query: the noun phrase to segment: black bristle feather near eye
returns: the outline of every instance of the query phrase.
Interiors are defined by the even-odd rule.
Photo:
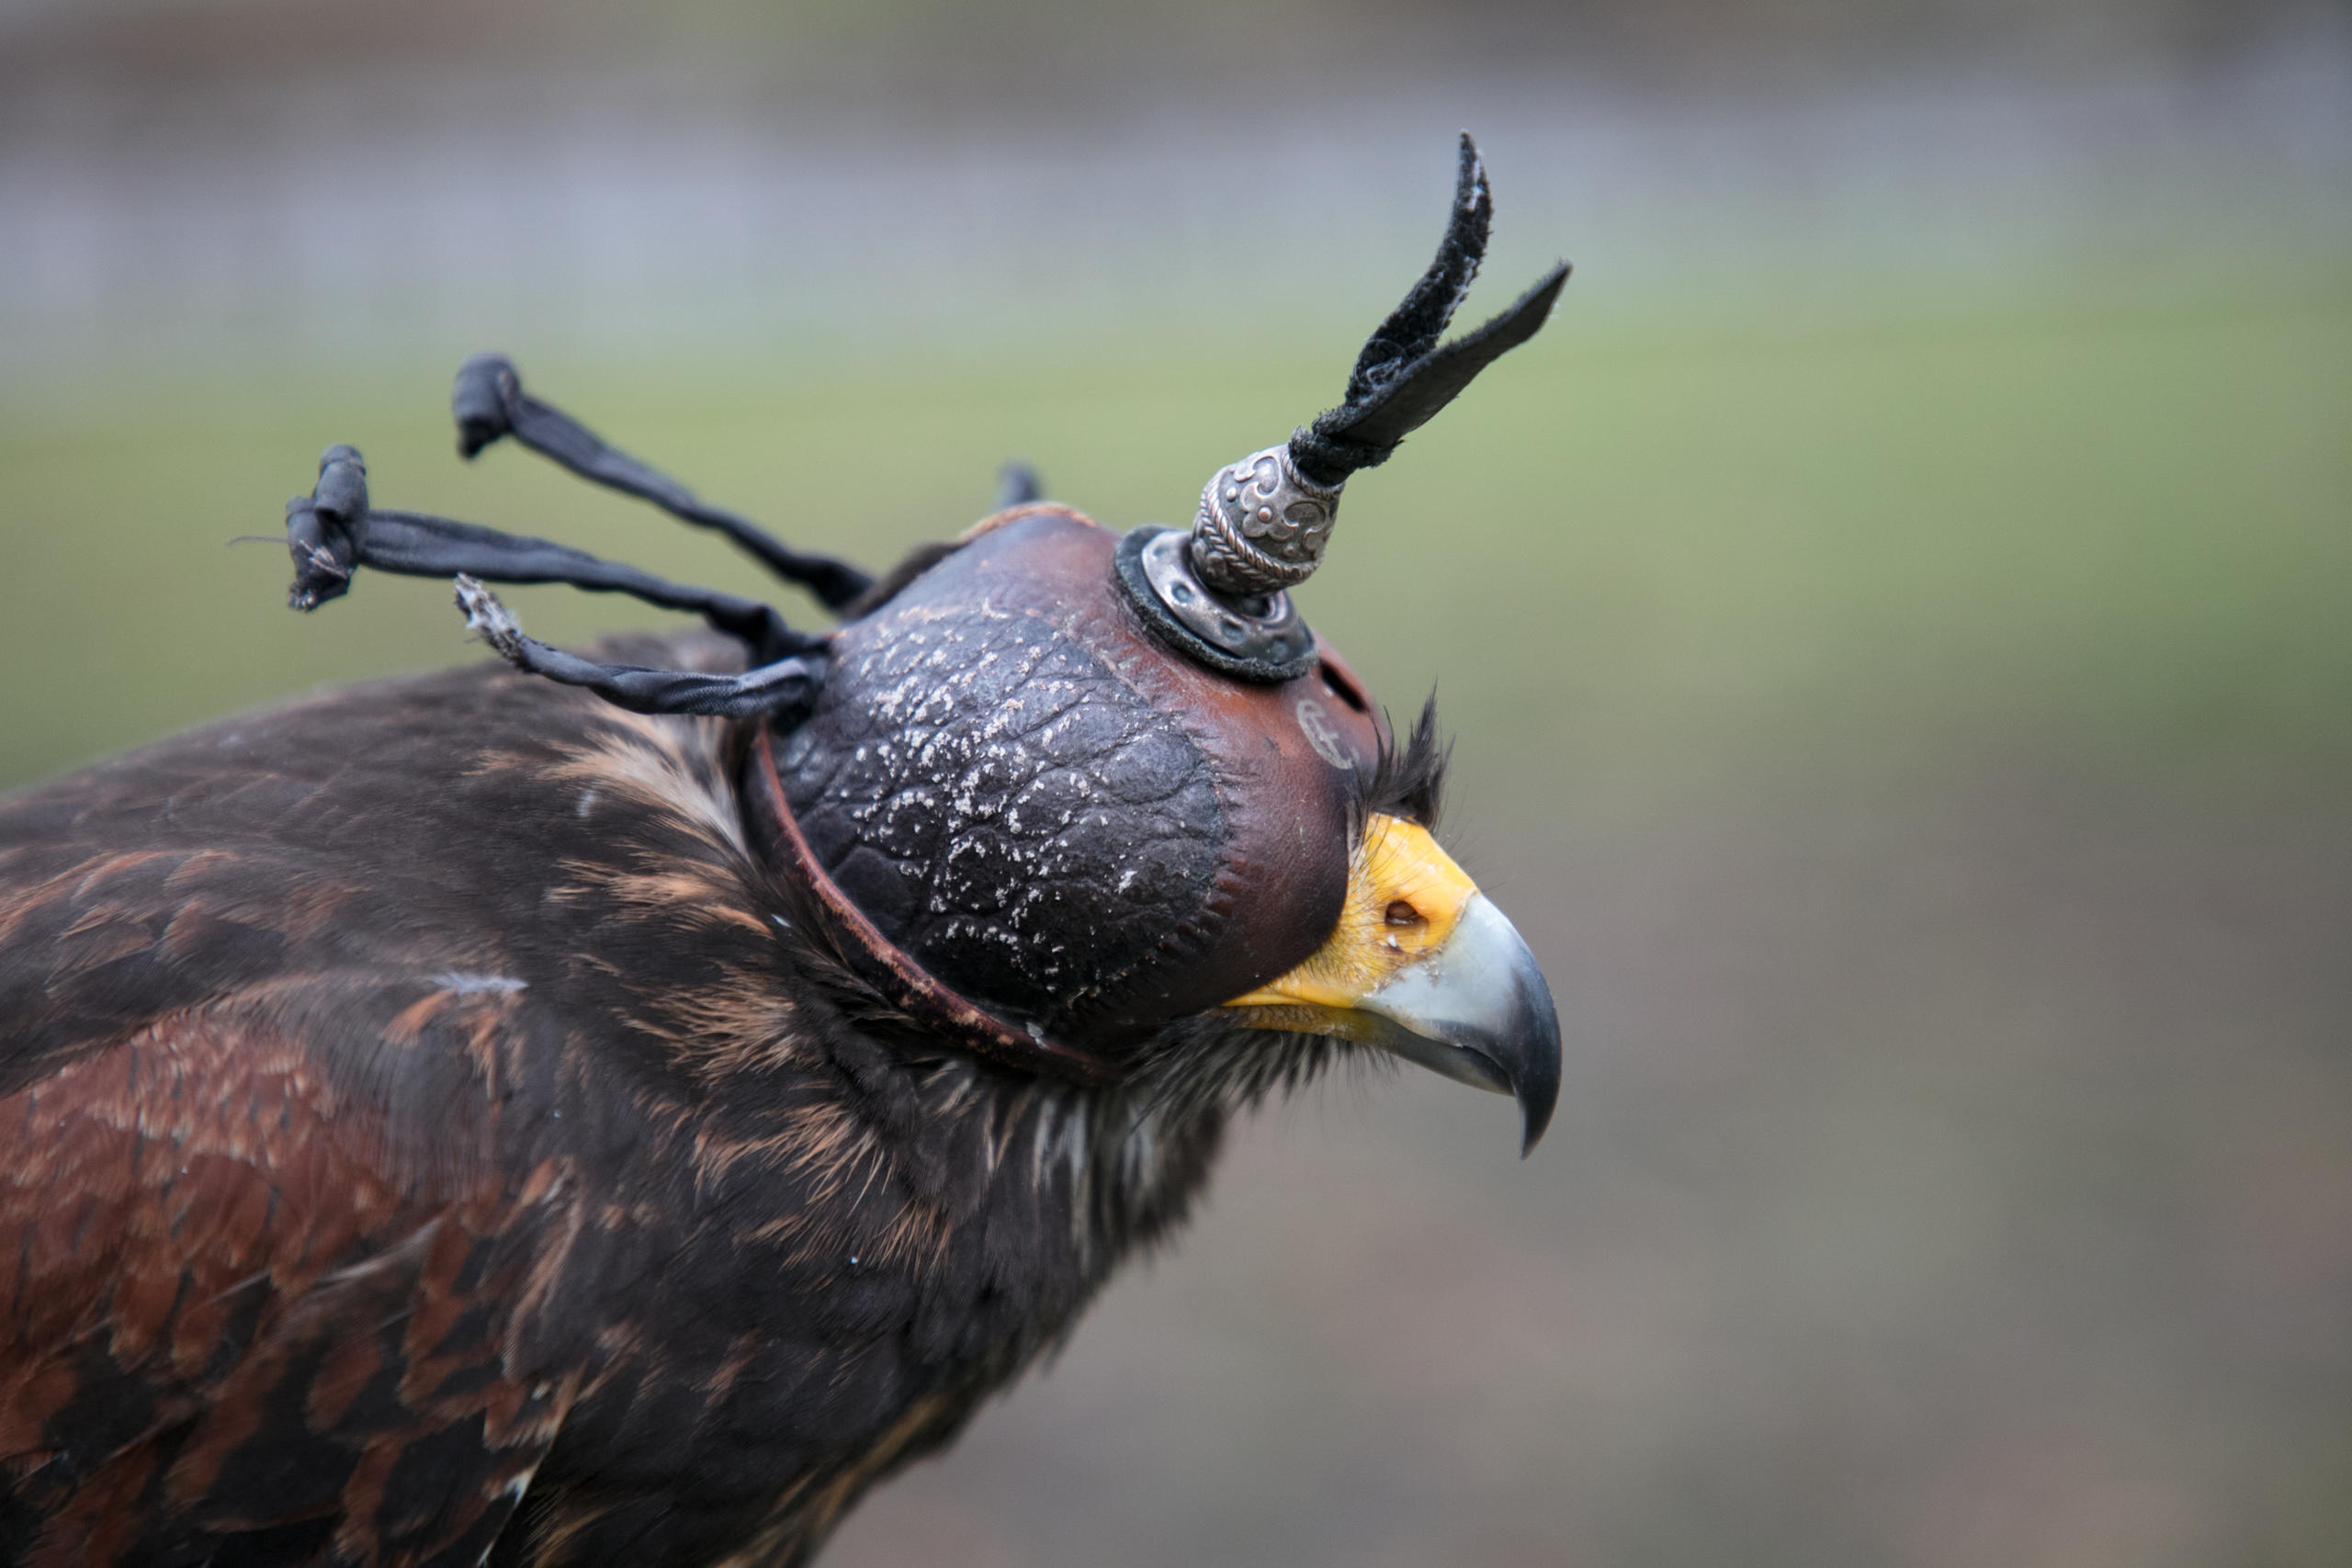
[[[1359,775],[1358,819],[1376,815],[1396,816],[1434,829],[1441,811],[1445,776],[1450,761],[1452,741],[1440,736],[1434,693],[1424,703],[1411,731],[1398,744],[1393,725],[1385,726],[1379,755],[1372,773]]]

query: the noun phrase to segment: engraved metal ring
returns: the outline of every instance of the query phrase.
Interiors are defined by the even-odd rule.
[[[1316,638],[1286,593],[1228,595],[1211,589],[1197,574],[1184,531],[1144,525],[1124,537],[1114,554],[1117,575],[1147,622],[1162,640],[1201,664],[1246,681],[1273,684],[1296,678],[1313,668],[1317,656]]]
[[[1300,474],[1285,444],[1265,449],[1219,469],[1204,489],[1191,537],[1190,557],[1202,581],[1227,595],[1272,594],[1304,581],[1319,566],[1332,527],[1341,486],[1317,486]]]

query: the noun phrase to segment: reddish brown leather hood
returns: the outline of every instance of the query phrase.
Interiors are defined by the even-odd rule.
[[[1111,1057],[1171,1019],[1219,1004],[1291,969],[1325,941],[1339,916],[1348,873],[1359,780],[1374,766],[1381,734],[1352,675],[1327,649],[1316,671],[1280,685],[1251,684],[1218,674],[1171,650],[1145,626],[1113,573],[1114,536],[1069,508],[1036,503],[997,514],[881,606],[836,634],[820,701],[805,723],[766,743],[785,801],[815,865],[911,965],[1023,1033]]]

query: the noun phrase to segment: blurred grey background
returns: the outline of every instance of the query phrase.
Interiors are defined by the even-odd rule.
[[[1058,1359],[852,1517],[828,1562],[1017,1564],[2325,1565],[2352,1559],[2352,11],[2321,0],[1218,0],[1191,6],[751,0],[0,0],[0,788],[311,683],[472,658],[441,587],[377,579],[312,618],[283,610],[283,555],[220,541],[269,531],[330,440],[367,451],[379,500],[559,536],[683,577],[756,586],[719,547],[501,448],[469,468],[450,453],[447,376],[472,350],[508,349],[544,396],[786,536],[878,562],[972,520],[1008,455],[1111,525],[1182,519],[1205,473],[1328,405],[1363,334],[1423,265],[1444,213],[1455,129],[1480,135],[1499,214],[1479,311],[1565,253],[1578,267],[1556,321],[1351,494],[1331,565],[1303,594],[1309,615],[1399,708],[1436,683],[1459,743],[1448,842],[1531,936],[1561,998],[1571,1058],[1561,1122],[1523,1165],[1503,1104],[1409,1074],[1329,1082],[1243,1130],[1190,1235],[1114,1289]],[[571,638],[647,614],[582,595],[514,594],[533,630]]]

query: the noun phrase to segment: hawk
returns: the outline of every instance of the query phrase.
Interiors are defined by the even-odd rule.
[[[1477,332],[1439,343],[1482,254],[1490,209],[1483,168],[1465,136],[1453,216],[1435,263],[1363,351],[1339,408],[1210,479],[1193,528],[1112,533],[1014,474],[998,512],[881,577],[793,549],[600,440],[487,355],[462,369],[454,400],[465,454],[506,437],[729,536],[838,618],[812,634],[763,604],[480,526],[371,505],[360,455],[338,446],[287,517],[297,608],[318,608],[371,570],[444,576],[498,661],[335,690],[202,728],[0,801],[0,1561],[28,1564],[802,1563],[868,1486],[953,1438],[978,1404],[1059,1341],[1111,1272],[1185,1217],[1235,1112],[1354,1052],[1388,1051],[1517,1100],[1532,1145],[1557,1096],[1560,1039],[1550,995],[1525,944],[1431,835],[1444,762],[1431,712],[1398,736],[1287,596],[1323,557],[1340,490],[1546,318],[1565,265]],[[699,615],[702,629],[562,651],[526,636],[486,583],[563,581]]]

